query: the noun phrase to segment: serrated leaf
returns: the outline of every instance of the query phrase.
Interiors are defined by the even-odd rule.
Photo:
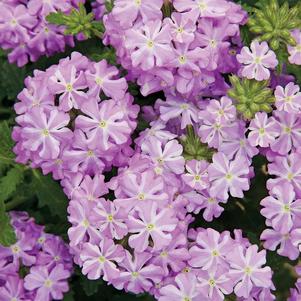
[[[8,164],[14,161],[15,156],[12,150],[14,143],[11,137],[11,131],[7,122],[8,121],[1,121],[0,124],[0,141],[1,145],[0,150],[0,159],[1,163],[5,163]]]
[[[52,214],[57,216],[63,219],[66,219],[67,199],[63,191],[58,182],[54,181],[50,175],[45,176],[38,170],[34,169],[33,172],[34,176],[32,184],[34,190],[39,201],[39,207],[47,206],[50,210]]]
[[[24,169],[17,165],[16,165],[8,171],[6,175],[1,178],[0,179],[0,201],[4,202],[5,201],[16,191],[17,187],[22,181],[24,177]]]
[[[10,223],[10,221],[9,217],[6,213],[5,210],[5,206],[3,201],[0,201],[0,244],[7,247],[15,243],[16,241],[16,236],[14,231]]]

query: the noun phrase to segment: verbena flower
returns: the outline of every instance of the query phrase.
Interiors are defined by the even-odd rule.
[[[59,299],[63,299],[63,293],[67,292],[69,288],[68,285],[67,278],[69,278],[70,274],[69,270],[65,270],[63,265],[57,265],[49,272],[46,267],[42,266],[36,267],[32,267],[29,274],[25,277],[24,282],[24,287],[29,290],[37,290],[35,300],[44,300]]]
[[[262,267],[266,264],[265,253],[267,251],[263,250],[258,252],[258,246],[254,245],[247,248],[245,252],[242,247],[235,248],[228,254],[228,258],[230,262],[231,270],[229,275],[233,280],[236,284],[234,290],[237,296],[247,298],[250,294],[252,287],[256,286],[258,287],[269,288],[271,284],[272,273],[270,267]]]
[[[269,69],[274,69],[278,65],[278,61],[275,54],[272,50],[269,50],[268,44],[265,42],[260,43],[257,41],[253,41],[250,46],[251,52],[248,47],[243,47],[241,53],[237,56],[237,60],[243,65],[242,72],[242,76],[246,77],[249,79],[255,79],[259,81],[266,80],[270,79],[270,73]]]
[[[130,215],[127,224],[130,233],[135,233],[129,239],[129,245],[133,248],[138,252],[142,252],[146,250],[149,244],[149,238],[151,237],[153,242],[153,246],[154,250],[161,250],[171,242],[172,237],[170,233],[175,229],[178,220],[173,216],[173,211],[168,209],[158,209],[158,204],[148,202],[142,207],[138,210],[138,216]]]
[[[236,158],[231,162],[223,153],[218,153],[213,156],[213,163],[209,166],[208,170],[209,174],[209,179],[212,184],[210,190],[213,196],[219,197],[223,199],[227,199],[229,194],[235,197],[243,197],[243,191],[248,190],[249,188],[249,181],[248,177],[249,171],[249,164],[245,161],[241,161],[240,158]]]
[[[116,263],[120,263],[124,257],[124,251],[121,246],[116,246],[112,240],[105,238],[98,244],[100,245],[96,245],[89,243],[85,243],[83,246],[83,250],[80,257],[83,263],[82,271],[84,275],[87,275],[88,279],[94,280],[99,279],[102,274],[105,281],[110,281],[119,277],[120,272],[116,266]]]

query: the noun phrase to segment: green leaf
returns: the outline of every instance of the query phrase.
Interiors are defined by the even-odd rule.
[[[5,206],[3,201],[0,201],[0,230],[1,228],[0,235],[0,244],[4,246],[9,246],[15,243],[16,241],[16,236],[14,231],[10,223],[10,221],[9,217],[6,213],[5,210]]]
[[[50,209],[51,214],[52,214],[66,220],[67,199],[63,191],[58,182],[54,181],[50,175],[44,176],[39,170],[33,169],[33,173],[34,175],[32,184],[39,202],[39,208],[46,206]]]
[[[8,121],[1,121],[0,124],[0,139],[1,143],[0,152],[0,162],[2,163],[9,164],[13,162],[14,162],[15,155],[12,151],[12,149],[14,145],[14,143],[11,137],[11,130],[7,122]]]
[[[1,68],[0,77],[1,88],[5,90],[7,98],[10,100],[15,100],[19,92],[23,89],[24,81],[24,80],[26,76],[26,67],[20,68],[13,64],[8,63],[10,62],[4,61],[2,64]]]
[[[73,290],[70,290],[68,293],[64,294],[64,296],[63,301],[72,301],[76,300],[74,298],[74,294]]]
[[[16,191],[17,187],[22,181],[24,177],[24,169],[17,165],[16,165],[8,171],[6,175],[0,179],[0,202],[4,202],[5,201]]]
[[[99,289],[99,287],[103,285],[103,281],[99,280],[90,280],[86,278],[87,277],[81,275],[80,282],[81,285],[84,291],[87,296],[91,296],[97,293]]]

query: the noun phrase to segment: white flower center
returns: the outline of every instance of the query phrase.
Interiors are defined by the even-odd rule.
[[[252,268],[250,266],[246,266],[244,270],[245,274],[250,275],[252,274]]]
[[[150,40],[148,40],[147,43],[147,47],[149,48],[153,48],[154,46],[154,41]]]
[[[14,254],[18,254],[20,251],[20,249],[18,245],[15,245],[11,247],[12,253]]]
[[[44,286],[48,288],[51,288],[53,284],[53,283],[50,279],[46,279],[44,283]]]
[[[99,77],[96,77],[95,80],[96,84],[100,86],[103,84],[103,79]]]
[[[154,230],[155,226],[154,224],[148,224],[147,226],[147,230],[150,231]]]
[[[67,92],[71,92],[73,89],[73,87],[71,83],[67,83],[66,86],[66,90]]]
[[[42,131],[42,135],[46,137],[48,137],[50,134],[48,129],[43,129]]]
[[[107,125],[106,121],[102,120],[99,122],[99,127],[101,128],[105,128]]]
[[[108,222],[113,222],[113,215],[109,214],[107,217]]]
[[[180,65],[181,64],[185,64],[186,62],[186,57],[183,55],[182,54],[179,58]]]

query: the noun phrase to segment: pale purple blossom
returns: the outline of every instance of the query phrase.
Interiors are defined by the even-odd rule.
[[[185,129],[187,125],[190,125],[198,121],[197,108],[194,104],[187,102],[183,101],[183,100],[176,97],[169,96],[165,102],[161,101],[163,100],[158,100],[155,104],[159,106],[160,114],[160,118],[165,122],[167,122],[172,119],[176,118],[181,117],[181,129]]]
[[[114,3],[113,15],[123,26],[130,27],[137,18],[141,16],[144,22],[150,20],[154,20],[161,19],[162,15],[161,8],[163,4],[163,0],[155,0],[151,1],[143,0],[134,0],[136,1],[128,0],[116,0]]]
[[[102,238],[99,244],[86,243],[83,245],[83,249],[80,255],[80,257],[83,262],[82,273],[88,277],[88,279],[93,280],[99,279],[102,276],[105,281],[112,281],[120,276],[120,272],[116,265],[122,261],[125,255],[122,246],[114,244],[113,240],[106,238]]]
[[[107,150],[115,144],[119,145],[125,143],[128,139],[131,130],[128,124],[124,119],[124,114],[119,108],[118,104],[113,100],[106,100],[98,104],[97,99],[91,99],[84,104],[80,109],[88,116],[78,116],[75,122],[77,128],[84,130],[87,135],[92,146],[99,146],[102,150]]]
[[[165,145],[157,139],[153,138],[146,142],[141,145],[142,152],[149,156],[155,165],[160,169],[161,169],[173,172],[176,174],[182,174],[184,170],[184,165],[185,161],[182,155],[183,151],[183,147],[179,143],[177,140],[172,140],[168,141]]]
[[[242,245],[232,249],[232,251],[227,254],[227,259],[229,260],[231,271],[230,269],[229,275],[235,283],[234,293],[239,297],[248,298],[250,294],[251,290],[254,286],[258,287],[269,288],[272,284],[271,277],[272,279],[272,273],[271,269],[267,266],[263,267],[266,263],[266,251],[264,250],[258,252],[258,246],[253,245],[244,250]]]
[[[149,253],[144,252],[142,253],[136,253],[134,257],[127,251],[124,260],[119,264],[122,269],[119,277],[113,280],[113,285],[119,289],[124,289],[133,293],[137,294],[147,292],[152,288],[154,284],[158,283],[162,280],[163,276],[163,272],[161,267],[157,265],[151,264],[150,260],[153,256]]]
[[[290,55],[289,55],[288,59],[291,64],[301,65],[301,31],[298,29],[296,29],[292,31],[291,34],[295,40],[297,44],[296,46],[287,45],[287,48]]]
[[[289,259],[294,260],[299,257],[299,252],[298,248],[293,245],[293,237],[294,239],[299,236],[295,232],[293,236],[291,232],[280,232],[270,228],[264,230],[259,238],[263,241],[263,245],[265,249],[273,251],[277,250],[277,254],[288,257]],[[294,242],[295,244],[295,239]]]
[[[227,263],[226,256],[233,247],[231,243],[231,239],[229,235],[220,236],[222,235],[214,229],[209,228],[205,230],[200,232],[199,232],[196,238],[196,244],[189,249],[189,253],[191,257],[189,263],[192,267],[199,268],[203,270],[215,270],[218,266],[222,266],[227,267]]]
[[[171,38],[168,24],[162,26],[162,21],[149,21],[144,25],[138,28],[133,28],[128,31],[125,38],[125,44],[127,49],[131,52],[131,56],[133,67],[140,67],[144,70],[149,70],[156,65],[161,66],[167,62],[172,58]]]
[[[182,300],[196,301],[200,300],[209,301],[209,299],[206,299],[200,291],[198,286],[198,282],[196,276],[190,272],[186,274],[178,274],[175,278],[175,284],[168,284],[160,289],[160,294],[159,301],[184,301]]]
[[[296,200],[295,192],[292,185],[288,183],[284,183],[283,185],[276,186],[270,191],[270,195],[262,200],[261,204],[264,208],[260,211],[262,215],[266,217],[274,229],[282,233],[286,233],[291,230],[296,219],[301,217],[301,200]]]
[[[171,14],[171,18],[165,18],[164,21],[165,22],[169,23],[170,27],[171,34],[173,41],[180,43],[187,43],[187,44],[193,41],[194,39],[194,33],[196,29],[196,26],[192,19],[190,18],[190,14],[184,14],[175,12]]]
[[[225,299],[225,295],[232,293],[233,289],[233,282],[229,276],[227,269],[219,268],[211,271],[200,271],[197,276],[200,283],[200,291],[211,300],[218,301],[222,301]]]
[[[67,279],[70,275],[70,272],[64,268],[64,267],[61,263],[53,268],[49,273],[47,267],[43,266],[32,267],[29,274],[25,277],[24,281],[24,287],[28,290],[37,290],[36,294],[35,301],[42,300],[49,301],[53,299],[59,300],[63,299],[63,293],[67,292],[69,288],[68,285]]]
[[[142,173],[134,173],[127,172],[125,176],[121,179],[121,188],[122,194],[115,201],[116,205],[124,208],[129,211],[133,208],[142,207],[148,202],[155,202],[161,207],[167,204],[168,196],[163,190],[164,185],[161,177],[156,175],[152,170],[148,170]]]
[[[220,100],[216,100],[214,99],[210,100],[208,106],[207,104],[206,110],[202,111],[199,115],[201,119],[205,113],[206,114],[210,113],[215,119],[221,121],[219,122],[231,121],[235,120],[236,116],[236,110],[231,99],[225,96],[223,96]]]
[[[297,196],[300,197],[301,195],[301,155],[298,153],[293,153],[285,157],[280,156],[276,156],[274,162],[268,164],[268,173],[276,177],[270,178],[267,182],[267,187],[270,191],[276,186],[282,186],[286,184],[284,183],[289,183],[293,185],[295,191]]]
[[[274,122],[276,122],[276,126],[275,129],[279,132],[275,140],[271,145],[271,149],[276,152],[282,155],[286,154],[294,148],[301,146],[301,139],[300,141],[301,133],[301,119],[298,114],[290,113],[283,111],[274,111]]]
[[[201,191],[209,187],[208,168],[209,164],[207,161],[201,160],[203,161],[192,160],[187,162],[185,167],[187,172],[184,174],[182,176],[183,181],[192,188],[196,190],[200,190]]]
[[[172,238],[171,232],[175,229],[178,221],[174,216],[173,210],[169,209],[158,209],[158,206],[155,202],[151,203],[150,202],[143,204],[145,205],[137,209],[137,216],[133,215],[129,215],[127,222],[128,229],[130,233],[134,233],[129,237],[129,245],[133,248],[138,252],[142,252],[146,250],[149,245],[149,239],[151,236],[153,243],[153,249],[157,251],[161,250],[165,247],[171,242]]]
[[[208,189],[204,190],[199,193],[194,192],[187,194],[183,195],[188,199],[189,203],[186,207],[188,211],[197,214],[202,210],[204,209],[203,213],[203,217],[206,221],[210,222],[214,219],[212,218],[217,218],[221,215],[224,210],[224,208],[219,204],[223,203],[227,203],[227,200],[219,199],[221,198],[212,197],[212,196],[208,190]]]
[[[300,112],[301,106],[301,94],[299,85],[295,85],[293,82],[289,82],[284,88],[281,86],[277,86],[275,90],[275,95],[276,99],[275,104],[277,108],[277,110],[281,111],[285,111],[289,113],[296,113]]]
[[[221,17],[225,16],[226,13],[229,8],[229,6],[227,2],[223,0],[189,0],[185,1],[179,0],[175,0],[173,4],[176,9],[181,12],[188,11],[193,15],[196,20],[200,17]]]
[[[222,198],[223,199],[227,199],[230,194],[235,197],[243,197],[243,191],[249,190],[249,180],[248,176],[250,171],[248,162],[244,160],[242,162],[241,158],[236,158],[231,161],[222,153],[218,153],[213,155],[213,163],[208,167],[209,178],[211,185],[210,192],[213,196]]]
[[[83,242],[88,241],[88,238],[94,238],[99,236],[95,226],[91,222],[91,215],[92,207],[90,203],[86,201],[82,200],[71,200],[68,207],[68,211],[69,215],[68,219],[72,226],[68,230],[68,234],[70,241],[70,246],[75,246]]]
[[[31,151],[37,151],[42,158],[47,159],[54,159],[58,157],[60,150],[60,146],[64,140],[64,143],[72,138],[72,132],[67,127],[70,120],[70,116],[53,108],[48,115],[42,108],[33,108],[24,118],[25,125],[22,131],[22,136],[24,140],[23,145],[25,148]]]
[[[70,64],[63,67],[58,67],[54,75],[50,77],[49,84],[49,88],[52,93],[57,94],[61,94],[59,98],[60,104],[59,108],[65,111],[67,111],[74,107],[75,109],[79,109],[86,100],[87,102],[87,96],[83,89],[87,88],[87,83],[83,71],[77,72],[76,67]]]
[[[271,143],[273,143],[278,135],[278,128],[276,122],[268,117],[267,113],[263,112],[260,112],[256,113],[254,118],[252,119],[248,128],[249,129],[248,140],[249,142],[252,146],[269,147]]]
[[[116,208],[114,202],[108,201],[102,198],[97,201],[96,206],[91,214],[91,219],[102,235],[104,235],[110,238],[119,240],[123,238],[128,232],[127,226],[126,226],[125,222],[127,219],[127,213],[124,209],[120,208]]]
[[[243,65],[242,70],[242,76],[246,77],[249,79],[255,79],[259,81],[266,80],[270,79],[270,73],[269,69],[274,69],[278,65],[278,61],[276,55],[273,51],[269,49],[267,42],[263,42],[253,41],[251,44],[250,49],[246,46],[242,48],[241,53],[237,55],[237,60]]]
[[[101,60],[100,62],[94,63],[91,65],[90,69],[85,72],[87,83],[89,89],[88,93],[90,97],[94,96],[99,100],[99,95],[102,90],[106,95],[115,99],[120,99],[124,96],[127,89],[127,84],[125,78],[115,78],[119,73],[118,69],[113,66],[108,66],[106,60]]]
[[[6,282],[4,286],[0,286],[0,301],[20,300],[24,301],[31,300],[26,297],[26,293],[24,287],[24,280],[20,279],[18,275],[14,276],[9,276],[6,278]]]

